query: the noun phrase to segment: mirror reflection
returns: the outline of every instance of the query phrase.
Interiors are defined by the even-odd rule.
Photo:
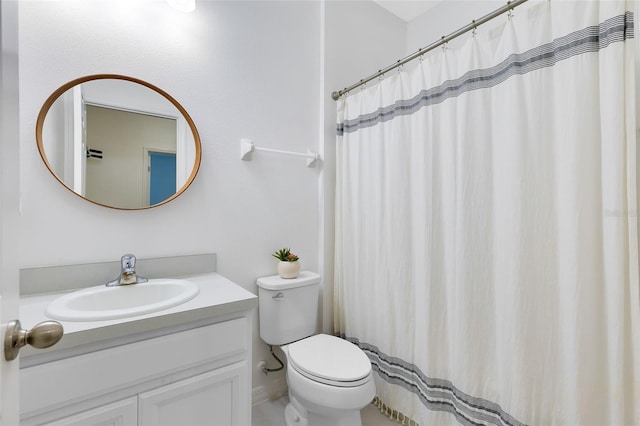
[[[142,209],[161,205],[177,197],[188,187],[198,171],[201,153],[199,136],[192,120],[182,106],[164,91],[143,81],[129,77],[114,75],[95,75],[75,80],[61,87],[47,99],[38,118],[36,133],[38,148],[44,162],[55,178],[76,194],[94,203],[118,209]]]

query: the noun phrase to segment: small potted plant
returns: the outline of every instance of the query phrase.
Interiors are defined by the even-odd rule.
[[[295,278],[299,275],[301,267],[298,256],[292,253],[289,248],[283,248],[273,253],[273,257],[277,258],[280,262],[278,264],[278,272],[281,278],[290,279]]]

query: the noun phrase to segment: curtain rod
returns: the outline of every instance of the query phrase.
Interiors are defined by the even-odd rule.
[[[383,75],[388,72],[405,64],[446,43],[470,31],[502,14],[511,10],[529,0],[513,0],[507,2],[507,4],[480,18],[472,21],[472,23],[459,29],[435,42],[406,57],[368,77],[363,79],[356,83],[339,91],[333,91],[332,96],[333,100],[338,100],[343,95],[358,87],[363,85],[370,81]]]

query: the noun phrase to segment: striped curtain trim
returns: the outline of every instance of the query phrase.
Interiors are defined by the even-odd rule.
[[[371,127],[399,116],[410,115],[427,106],[441,103],[447,99],[456,97],[466,92],[493,87],[516,75],[523,75],[539,69],[551,67],[559,62],[585,53],[596,52],[612,44],[634,38],[633,12],[626,12],[625,14],[613,17],[597,25],[588,27],[557,39],[549,43],[529,50],[520,54],[512,54],[499,64],[490,68],[469,71],[456,80],[449,80],[438,86],[423,90],[416,96],[408,100],[400,100],[389,106],[380,108],[374,112],[337,124],[337,132],[339,136],[365,128]]]
[[[373,370],[377,372],[382,379],[389,383],[400,386],[417,396],[426,408],[435,411],[443,411],[448,412],[455,416],[460,424],[472,426],[496,425],[503,426],[525,426],[525,424],[517,420],[505,411],[496,403],[469,395],[456,388],[450,381],[428,377],[415,365],[381,352],[376,346],[361,342],[356,338],[340,336],[362,349],[371,361]]]

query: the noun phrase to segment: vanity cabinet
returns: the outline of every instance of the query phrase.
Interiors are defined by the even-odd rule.
[[[250,378],[251,334],[249,317],[246,315],[159,336],[147,335],[136,336],[131,342],[112,342],[113,346],[34,365],[21,369],[21,425],[123,425],[167,426],[184,425],[250,425]]]

